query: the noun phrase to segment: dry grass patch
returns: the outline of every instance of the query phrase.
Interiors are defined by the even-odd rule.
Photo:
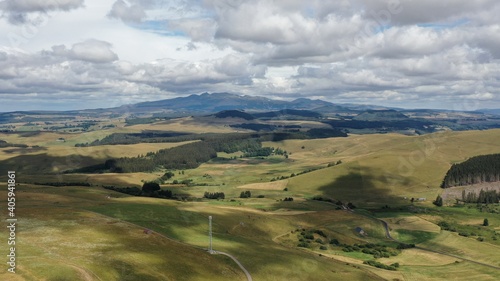
[[[241,189],[260,190],[282,190],[287,187],[288,181],[289,180],[282,180],[278,181],[261,183],[255,183],[242,185],[237,187],[237,188]]]
[[[454,263],[458,259],[456,258],[447,256],[418,249],[407,249],[402,251],[402,253],[397,256],[388,258],[383,258],[379,260],[381,262],[387,265],[398,263],[402,266],[409,266],[407,265],[416,266],[441,266]]]
[[[436,233],[440,233],[440,227],[437,225],[416,216],[409,216],[407,217],[402,217],[382,218],[382,220],[386,221],[389,225],[391,229],[400,229],[411,230],[431,232]]]
[[[228,126],[220,125],[200,124],[200,122],[191,117],[184,117],[186,118],[181,118],[164,121],[151,124],[143,124],[126,127],[129,129],[138,130],[158,130],[173,131],[193,133],[230,133],[238,131]]]

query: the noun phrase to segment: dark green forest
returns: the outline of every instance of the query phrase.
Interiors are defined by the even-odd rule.
[[[476,184],[486,182],[495,182],[500,181],[500,154],[493,154],[489,155],[484,155],[473,157],[459,164],[453,164],[447,173],[441,185],[442,188],[446,188],[456,186],[460,186]]]
[[[490,204],[499,203],[500,199],[500,193],[499,193],[495,190],[486,190],[481,189],[479,193],[479,195],[474,192],[470,192],[466,193],[465,190],[462,193],[462,201],[466,203]]]
[[[164,149],[135,157],[127,157],[115,159],[110,159],[102,164],[90,166],[68,172],[90,173],[99,172],[130,173],[137,172],[150,172],[159,169],[187,169],[199,167],[199,165],[217,157],[217,152],[233,153],[238,151],[242,151],[249,156],[269,156],[275,151],[272,149],[262,148],[261,140],[256,136],[252,136],[248,134],[220,134],[201,141],[186,144],[168,149]]]
[[[77,144],[77,147],[102,145],[167,142],[197,141],[172,148],[160,150],[156,152],[150,152],[145,155],[138,155],[138,157],[127,157],[108,160],[104,163],[69,171],[65,173],[103,173],[107,172],[120,173],[149,172],[161,169],[190,169],[198,167],[199,165],[217,157],[217,152],[235,153],[239,151],[243,152],[243,157],[263,157],[275,154],[287,157],[286,153],[281,150],[262,146],[262,141],[278,141],[290,139],[306,139],[336,137],[347,137],[346,133],[336,129],[311,129],[306,132],[281,132],[247,133],[207,134],[192,134],[186,135],[175,132],[147,131],[140,133],[128,134],[116,133],[91,143]]]

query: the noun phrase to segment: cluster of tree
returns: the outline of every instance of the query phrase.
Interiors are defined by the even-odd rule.
[[[339,206],[343,205],[342,201],[338,200],[336,200],[329,198],[323,197],[319,195],[317,195],[313,197],[312,200],[328,202],[335,204]]]
[[[165,173],[164,174],[161,178],[164,180],[168,180],[175,176],[175,174],[173,172],[169,171]]]
[[[118,133],[110,135],[101,140],[95,141],[89,144],[77,144],[77,146],[89,146],[109,144],[129,144],[143,142],[175,142],[191,140],[201,140],[198,142],[190,143],[168,149],[164,149],[157,152],[149,152],[146,156],[130,157],[111,159],[102,164],[82,168],[70,172],[90,173],[99,172],[112,172],[119,173],[142,172],[150,172],[159,168],[170,169],[187,169],[199,167],[199,165],[217,157],[217,152],[233,153],[238,151],[242,151],[245,157],[268,156],[274,153],[282,153],[287,156],[286,152],[280,149],[276,149],[267,147],[262,147],[262,141],[269,139],[273,139],[281,133],[273,134],[241,134],[237,133],[225,134],[199,134],[183,135],[182,133],[157,131],[147,131],[137,134],[124,134]],[[286,140],[288,133],[282,133]]]
[[[495,190],[489,190],[485,191],[481,189],[478,196],[475,192],[470,192],[466,193],[464,189],[462,192],[462,201],[466,203],[471,203],[490,204],[499,203],[500,201],[500,193],[499,193]]]
[[[141,196],[142,194],[142,190],[137,187],[123,187],[107,186],[103,186],[103,188],[110,190],[116,191],[118,192],[127,194],[135,196]]]
[[[445,221],[442,221],[437,224],[442,230],[445,230],[453,232],[457,232],[457,231],[456,227]]]
[[[293,177],[304,174],[308,173],[322,169],[323,169],[327,167],[332,167],[329,165],[325,167],[321,167],[313,168],[296,173],[289,174],[291,175],[289,176],[274,177],[270,180],[271,182],[275,181],[287,179]],[[288,155],[286,154],[285,155],[288,159]]]
[[[250,198],[251,196],[251,192],[249,191],[242,191],[240,194],[240,198]]]
[[[367,254],[373,255],[375,259],[376,258],[381,258],[383,257],[388,258],[391,256],[397,256],[400,252],[396,250],[385,246],[385,245],[369,243],[367,244],[363,244],[345,245],[342,250],[345,252],[361,252]]]
[[[349,120],[333,120],[321,121],[327,124],[334,128],[359,129],[373,129],[396,130],[400,130],[417,129],[426,132],[433,131],[432,126],[434,123],[430,121],[419,119],[410,119],[406,120],[380,121]]]
[[[0,148],[12,147],[16,147],[27,148],[28,146],[29,145],[23,144],[15,144],[9,143],[3,140],[0,140]]]
[[[405,243],[399,243],[397,247],[397,249],[404,249],[415,248],[416,245],[412,243],[409,244]]]
[[[77,147],[82,147],[93,146],[106,145],[127,144],[148,143],[181,142],[183,141],[198,140],[202,137],[200,135],[192,134],[188,134],[179,132],[159,131],[145,131],[141,133],[114,133],[105,137],[100,140],[96,140],[90,143],[79,143],[74,145]]]
[[[446,188],[456,186],[470,185],[485,182],[495,182],[500,181],[500,154],[493,154],[489,155],[484,155],[473,157],[462,163],[452,165],[452,166],[448,171],[441,185],[442,188]]]
[[[135,187],[123,187],[107,186],[103,186],[103,188],[135,196],[154,197],[158,198],[173,199],[173,192],[169,190],[162,190],[158,183],[151,182],[147,182],[143,184],[142,189]]]
[[[203,197],[209,199],[225,199],[225,195],[224,192],[212,192],[214,193],[209,192],[205,192]]]
[[[291,197],[287,197],[282,200],[284,201],[293,201],[295,200]]]
[[[274,150],[270,147],[262,147],[260,148],[251,150],[243,154],[243,157],[266,157],[272,155]]]
[[[323,246],[327,243],[322,239],[323,238],[327,238],[326,234],[321,230],[317,229],[312,229],[308,230],[304,229],[298,229],[295,231],[301,231],[299,237],[299,242],[297,246],[307,248],[311,245],[309,244],[315,242],[321,245],[320,249],[325,250],[328,248],[325,246]],[[314,234],[317,234],[322,237],[322,238],[320,238],[314,239],[315,238]]]
[[[237,110],[224,110],[213,115],[217,118],[229,118],[227,117],[236,118],[241,118],[247,120],[252,120],[256,118],[250,114],[243,111]]]
[[[366,264],[374,267],[383,269],[387,270],[396,271],[399,266],[399,263],[394,263],[390,265],[388,265],[378,262],[374,260],[370,260],[368,261],[364,261],[363,264]]]
[[[71,172],[114,172],[118,173],[147,172],[153,171],[159,168],[170,169],[185,169],[196,168],[201,164],[217,157],[217,152],[233,153],[238,151],[242,151],[247,155],[256,155],[263,151],[272,151],[273,148],[263,149],[261,141],[253,135],[247,134],[220,134],[218,135],[206,135],[202,141],[190,143],[168,149],[164,149],[146,154],[146,156],[130,157],[107,160],[104,164],[96,165],[79,169]]]

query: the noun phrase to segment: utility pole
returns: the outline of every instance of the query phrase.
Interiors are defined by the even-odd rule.
[[[214,252],[212,246],[212,216],[209,216],[209,252],[210,254],[214,254]]]

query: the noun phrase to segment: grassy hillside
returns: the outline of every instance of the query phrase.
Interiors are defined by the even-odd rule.
[[[275,244],[272,237],[295,227],[291,222],[292,218],[279,216],[275,217],[260,212],[232,209],[204,204],[184,203],[167,200],[129,197],[111,191],[112,196],[121,197],[108,199],[109,191],[98,188],[78,187],[53,188],[48,187],[20,186],[18,190],[20,203],[18,207],[19,229],[20,236],[18,250],[19,261],[18,280],[46,279],[52,280],[208,280],[237,280],[244,280],[244,275],[234,263],[223,256],[208,254],[203,248],[207,248],[207,218],[209,214],[214,216],[214,247],[233,254],[242,262],[256,280],[274,280],[278,279],[303,280],[314,274],[316,280],[381,280],[377,276],[365,270]],[[160,234],[144,234],[144,228],[153,229]],[[2,230],[1,234],[5,239],[6,231]],[[5,198],[6,194],[2,192],[0,197]],[[2,277],[9,278],[4,272]]]
[[[244,276],[239,268],[228,259],[222,256],[209,254],[203,250],[179,243],[156,234],[143,234],[144,228],[85,210],[84,206],[105,204],[106,192],[102,190],[78,188],[67,188],[63,189],[21,186],[18,190],[18,244],[17,248],[18,262],[17,280],[179,280],[206,280],[204,276],[215,276],[222,280],[243,280]],[[2,280],[13,280],[11,274],[1,273]],[[1,235],[4,239],[7,234],[2,228]],[[0,196],[5,199],[6,195],[3,191]],[[0,247],[6,251],[5,244]]]
[[[451,165],[476,155],[500,153],[500,130],[484,131],[446,132],[420,136],[404,136],[395,134],[363,135],[316,140],[289,140],[278,142],[264,142],[264,146],[286,149],[288,157],[277,155],[266,157],[241,157],[241,153],[223,154],[195,169],[173,171],[174,175],[163,187],[183,196],[186,201],[179,201],[132,196],[104,189],[98,185],[141,186],[143,181],[155,180],[165,172],[122,174],[29,174],[35,169],[51,171],[60,163],[64,168],[75,164],[71,155],[78,155],[79,161],[92,161],[115,155],[134,156],[175,144],[142,144],[123,146],[98,146],[90,148],[77,148],[62,142],[51,142],[56,135],[29,135],[24,143],[47,145],[40,151],[11,151],[7,148],[0,149],[2,169],[19,169],[19,182],[91,182],[94,187],[60,187],[21,185],[18,189],[19,241],[19,280],[208,280],[244,280],[245,276],[235,263],[222,255],[207,255],[207,216],[213,216],[214,248],[234,255],[257,280],[441,280],[445,278],[452,280],[497,280],[498,270],[489,266],[500,267],[500,222],[498,205],[484,206],[469,205],[436,207],[431,202],[444,191],[438,186]],[[369,266],[362,262],[375,259],[373,255],[357,251],[344,251],[345,247],[369,243],[380,244],[395,250],[397,243],[387,238],[382,222],[377,219],[387,221],[392,237],[406,243],[414,243],[418,248],[400,250],[398,255],[375,260],[384,264],[400,263],[398,271],[390,271]],[[200,199],[205,192],[225,192],[225,200]],[[338,200],[352,203],[357,207],[354,211],[342,209],[334,203]],[[314,233],[307,247],[298,247],[303,233]],[[23,143],[23,137],[8,134],[0,138],[12,143]],[[252,198],[239,198],[241,191],[251,191]],[[172,180],[190,180],[191,184],[173,184]],[[456,231],[441,229],[443,221]],[[368,234],[360,235],[354,230],[359,226]],[[5,188],[0,194],[0,201],[6,202]],[[313,200],[317,195],[333,202]],[[155,230],[154,234],[144,234],[144,228]],[[481,226],[484,218],[489,218],[489,226]],[[5,240],[7,232],[2,228],[0,238]],[[2,281],[12,277],[2,273]],[[331,239],[337,239],[339,244],[330,244]],[[166,123],[165,128],[175,130]],[[0,250],[6,251],[4,243]]]

